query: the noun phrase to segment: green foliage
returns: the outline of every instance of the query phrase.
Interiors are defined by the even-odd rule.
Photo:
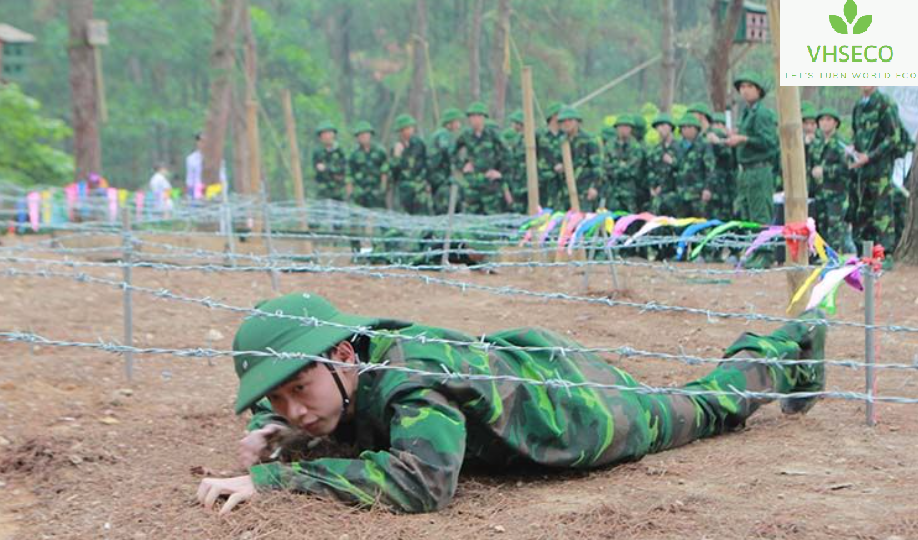
[[[41,114],[41,106],[38,101],[23,94],[15,84],[0,86],[0,116],[3,120],[0,132],[0,180],[12,181],[22,185],[42,184],[47,185],[57,185],[65,183],[72,178],[74,166],[72,158],[66,153],[52,146],[70,135],[70,129],[60,120],[44,118]]]

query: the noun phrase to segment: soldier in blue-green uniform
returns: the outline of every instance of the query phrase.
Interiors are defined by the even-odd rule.
[[[357,122],[353,132],[358,144],[348,157],[348,177],[353,190],[352,201],[361,206],[368,208],[381,208],[385,206],[385,195],[388,183],[390,170],[387,153],[384,148],[373,140],[376,133],[374,128],[367,122]]]
[[[705,140],[701,137],[702,125],[694,115],[687,113],[678,123],[681,138],[678,143],[681,149],[675,177],[676,190],[673,194],[671,205],[675,210],[675,217],[715,217],[708,211],[712,196],[709,183],[714,164],[714,156]]]
[[[694,115],[701,125],[701,137],[706,144],[710,155],[708,159],[713,161],[708,164],[709,172],[707,187],[711,197],[704,205],[704,217],[729,221],[733,216],[733,202],[735,198],[734,190],[736,164],[734,150],[725,144],[727,134],[724,115],[712,113],[710,109],[706,104],[698,102],[690,106],[686,112]],[[720,124],[714,125],[715,117],[720,120]]]
[[[433,209],[433,191],[428,179],[427,158],[427,151],[426,146],[422,139],[415,133],[417,124],[414,118],[406,114],[402,114],[397,117],[394,123],[394,129],[397,134],[397,138],[392,147],[390,154],[390,163],[394,184],[402,210],[410,214],[431,214]]]
[[[515,110],[508,118],[510,125],[502,134],[502,138],[507,148],[506,179],[515,202],[512,209],[515,213],[526,214],[528,209],[528,187],[526,174],[524,128],[524,118],[522,110]]]
[[[323,121],[316,127],[316,134],[319,144],[312,153],[312,163],[314,174],[314,179],[317,189],[317,199],[330,199],[344,201],[350,199],[352,188],[347,181],[347,160],[344,152],[340,147],[337,140],[337,128],[329,121]]]
[[[241,379],[234,412],[253,411],[247,434],[238,444],[238,459],[249,474],[232,478],[205,478],[198,487],[197,498],[208,509],[221,497],[228,497],[221,514],[265,491],[285,490],[334,499],[362,507],[381,506],[409,514],[445,509],[454,497],[463,467],[487,468],[498,474],[512,469],[552,471],[589,470],[638,460],[648,454],[669,450],[703,438],[744,429],[747,419],[770,400],[762,394],[803,394],[780,401],[785,415],[808,412],[825,386],[824,352],[826,327],[819,312],[804,313],[802,321],[787,324],[770,335],[743,334],[724,353],[726,360],[705,377],[665,393],[651,393],[629,374],[562,335],[542,328],[511,329],[475,338],[456,331],[396,320],[343,314],[322,297],[306,294],[292,294],[257,305],[263,315],[249,316],[242,324],[234,340],[236,374]],[[298,432],[311,437],[326,437],[353,445],[359,453],[351,458],[284,458],[286,447]],[[749,361],[763,357],[774,360],[816,360],[790,363]]]
[[[511,209],[514,201],[504,175],[507,158],[505,146],[497,130],[486,124],[489,114],[485,103],[475,102],[468,106],[466,113],[469,126],[462,131],[456,141],[453,160],[455,168],[461,171],[468,188],[465,197],[464,211],[479,214],[496,214]]]
[[[825,108],[817,114],[819,126],[822,134],[812,157],[812,167],[809,173],[814,181],[815,217],[818,231],[832,248],[841,253],[845,246],[845,240],[848,233],[848,225],[844,218],[848,211],[848,191],[851,181],[851,173],[846,149],[849,144],[838,134],[838,129],[841,125],[841,117],[834,108]]]
[[[546,126],[537,132],[537,166],[539,178],[540,197],[543,207],[552,209],[556,211],[565,211],[569,209],[570,203],[566,195],[566,184],[563,169],[563,163],[561,149],[561,142],[564,138],[564,134],[561,130],[558,120],[558,115],[563,105],[558,102],[554,102],[545,110],[546,120]]]
[[[650,211],[657,215],[665,215],[672,216],[678,210],[672,205],[678,188],[676,184],[676,173],[678,169],[679,148],[674,137],[675,126],[670,114],[663,113],[657,116],[652,123],[652,127],[660,134],[658,143],[648,148],[644,161],[650,201]]]
[[[602,154],[597,137],[583,130],[581,125],[583,117],[575,107],[564,107],[559,114],[558,119],[570,145],[575,184],[577,189],[582,211],[594,211],[599,202],[599,191],[605,189],[602,171]],[[567,186],[565,182],[565,196],[567,196]]]
[[[436,214],[442,215],[448,213],[450,185],[456,180],[453,174],[453,158],[456,140],[461,130],[463,116],[461,111],[455,108],[446,108],[441,118],[441,127],[434,132],[430,140],[428,161],[429,167],[430,180],[434,194],[434,210]],[[461,207],[466,186],[460,186],[457,202],[457,209]]]
[[[852,114],[855,158],[852,164],[855,180],[850,203],[853,207],[853,236],[858,249],[862,248],[863,241],[869,240],[884,246],[890,256],[895,247],[894,212],[894,191],[891,178],[895,149],[899,145],[901,136],[896,116],[898,112],[896,104],[887,96],[878,91],[876,86],[863,86],[862,96],[855,106]]]
[[[605,207],[613,211],[619,210],[636,213],[644,210],[638,204],[639,190],[646,190],[647,186],[644,176],[644,148],[633,136],[635,121],[631,115],[623,114],[616,119],[613,127],[614,135],[605,141],[603,166],[605,178],[604,187],[599,196],[605,199]]]
[[[762,100],[766,94],[766,87],[761,77],[753,73],[746,73],[734,79],[734,86],[741,95],[746,104],[739,123],[738,132],[729,136],[726,141],[729,146],[736,148],[738,162],[740,169],[737,181],[739,217],[744,220],[756,222],[767,225],[772,223],[774,215],[774,204],[773,200],[775,188],[774,164],[780,153],[777,129],[777,118],[775,112],[763,104]],[[763,268],[771,265],[773,255],[770,250],[762,249],[746,265],[751,268]]]

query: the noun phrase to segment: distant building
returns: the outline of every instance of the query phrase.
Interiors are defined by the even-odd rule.
[[[36,41],[35,36],[7,24],[0,23],[0,81],[5,81],[15,82],[20,80],[24,77],[30,57],[29,52],[29,45]]]

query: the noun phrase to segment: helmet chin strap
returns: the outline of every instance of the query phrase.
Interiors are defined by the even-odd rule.
[[[340,415],[340,419],[344,418],[350,405],[351,401],[347,394],[345,387],[335,367],[329,363],[324,363],[330,372],[339,391],[342,399],[342,406]]]

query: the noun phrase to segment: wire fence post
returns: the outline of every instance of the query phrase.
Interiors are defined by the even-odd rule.
[[[615,252],[611,248],[608,241],[608,235],[605,228],[604,222],[601,226],[602,228],[601,236],[607,258],[608,258],[613,282],[613,286],[616,291],[620,289],[616,266],[617,264]]]
[[[876,330],[873,326],[875,322],[875,275],[872,265],[868,264],[863,268],[867,271],[864,279],[865,291],[865,337],[866,389],[865,393],[868,398],[866,402],[866,424],[871,427],[876,425],[876,414],[873,400],[876,388],[876,378],[874,366],[876,358],[875,334]],[[863,245],[863,252],[865,257],[871,257],[873,252],[873,241],[865,241]]]
[[[444,240],[442,257],[441,260],[441,265],[445,267],[449,265],[449,255],[453,226],[453,222],[457,204],[458,194],[458,185],[454,177],[450,187],[447,223],[447,227]]]
[[[131,218],[129,205],[125,205],[122,211],[122,224],[123,246],[122,260],[123,264],[123,311],[124,333],[124,346],[133,347],[132,295],[131,282],[132,278],[133,242],[131,230]],[[126,350],[124,354],[125,362],[125,371],[128,382],[133,382],[133,352]]]
[[[270,215],[265,186],[262,183],[261,190],[261,200],[263,223],[267,253],[269,264],[269,271],[272,289],[275,294],[279,294],[279,285],[277,273],[274,267],[274,257],[275,253],[273,248],[272,231],[270,219]]]
[[[222,190],[222,218],[224,225],[224,230],[226,241],[227,262],[232,267],[236,266],[234,230],[233,229],[233,218],[232,209],[229,203],[228,192],[228,186],[224,186]]]

